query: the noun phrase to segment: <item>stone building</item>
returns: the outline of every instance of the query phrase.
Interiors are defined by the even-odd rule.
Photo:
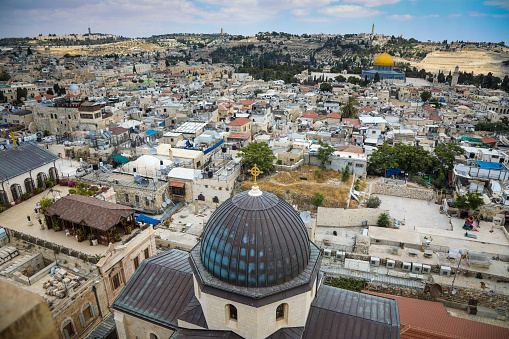
[[[253,187],[251,191],[242,192],[227,200],[214,212],[206,226],[202,240],[189,253],[178,250],[170,250],[145,260],[112,305],[119,338],[186,338],[209,337],[250,338],[316,338],[339,337],[375,338],[400,338],[399,315],[395,301],[322,285],[319,270],[321,262],[321,251],[309,238],[303,221],[291,206],[281,198]],[[366,313],[357,311],[361,308],[372,310]]]
[[[108,306],[110,306],[129,280],[142,261],[156,254],[155,236],[153,228],[150,226],[124,245],[114,246],[110,247],[105,257],[101,258],[97,265],[99,271],[103,278]]]
[[[7,150],[0,153],[0,205],[4,205],[21,202],[25,196],[30,196],[38,188],[46,187],[47,181],[52,178],[54,183],[60,177],[57,162],[60,158],[47,150],[38,146],[31,144],[25,144],[13,149]]]
[[[70,102],[66,103],[62,102],[63,103],[56,103],[51,106],[35,106],[32,108],[35,128],[35,131],[46,131],[51,134],[58,134],[70,131],[74,131],[78,129],[79,121],[78,103],[74,103]]]

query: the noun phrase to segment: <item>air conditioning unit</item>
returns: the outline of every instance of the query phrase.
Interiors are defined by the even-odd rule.
[[[394,260],[390,260],[390,259],[386,261],[386,266],[387,268],[391,268],[391,269],[395,268],[395,262]]]
[[[413,263],[412,266],[412,272],[415,273],[421,273],[422,271],[422,264],[418,263]]]
[[[422,265],[422,273],[425,274],[431,274],[431,266],[429,265]]]
[[[447,266],[440,266],[440,276],[445,276],[450,277],[451,273],[451,268]]]
[[[370,262],[371,266],[378,267],[380,264],[380,258],[376,257],[371,257]]]
[[[324,257],[329,258],[331,257],[331,253],[332,253],[331,249],[324,249]]]
[[[402,266],[402,270],[405,271],[410,271],[411,269],[412,264],[407,262],[403,262]]]
[[[336,255],[336,259],[341,260],[341,261],[345,259],[345,255],[346,253],[341,251],[337,251]]]

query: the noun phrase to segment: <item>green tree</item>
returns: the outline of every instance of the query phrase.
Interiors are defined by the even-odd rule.
[[[264,93],[264,91],[260,89],[255,89],[254,92],[255,97],[256,95]]]
[[[327,162],[328,164],[330,157],[330,155],[335,151],[333,147],[326,143],[322,143],[319,148],[318,150],[317,157],[320,162],[320,166],[324,169]]]
[[[353,76],[349,76],[347,81],[350,83],[355,85],[360,83],[361,80],[357,77]]]
[[[54,95],[54,93],[52,89],[50,88],[49,88],[46,93],[46,94],[53,95]]]
[[[324,83],[321,83],[320,87],[320,91],[325,92],[332,92],[332,87],[331,83],[326,82],[322,82]]]
[[[33,53],[30,47],[28,47],[27,51],[27,55],[32,55]]]
[[[359,103],[355,97],[351,96],[350,95],[347,102],[343,105],[342,112],[342,116],[345,118],[356,118],[357,116]]]
[[[472,191],[468,191],[465,195],[461,195],[458,193],[456,193],[456,199],[454,203],[453,202],[453,207],[461,209],[471,210],[475,210],[481,206],[484,205],[484,201],[482,198],[480,193]]]
[[[428,102],[430,99],[432,95],[429,91],[423,91],[422,93],[421,91],[420,97],[423,102]]]
[[[0,91],[0,103],[4,103],[8,100],[7,99],[4,95],[3,92]]]
[[[376,196],[370,196],[366,201],[366,206],[369,208],[377,208],[380,206],[381,202],[380,198]]]
[[[347,166],[343,169],[342,174],[342,181],[345,182],[349,180],[350,176],[350,169],[349,165],[345,165]]]
[[[324,199],[325,199],[324,195],[318,192],[315,192],[313,200],[313,204],[318,207],[322,205]]]
[[[447,144],[440,144],[435,147],[434,153],[438,161],[443,167],[445,170],[450,170],[454,167],[455,157],[462,155],[466,152],[463,148],[456,144],[452,143]]]
[[[137,74],[135,73],[137,73],[135,65],[133,65],[133,73]]]
[[[53,200],[47,197],[43,197],[39,202],[40,207],[41,206],[42,211],[44,211],[51,206],[54,202]]]
[[[346,82],[346,78],[344,76],[340,75],[339,75],[335,77],[335,80],[338,82]]]
[[[7,72],[3,71],[0,75],[0,81],[6,81],[10,80],[11,77]]]
[[[380,82],[380,76],[378,72],[376,72],[374,77],[374,81],[375,83]]]
[[[257,166],[262,172],[267,173],[274,169],[273,162],[276,158],[273,154],[272,150],[267,143],[263,142],[254,142],[244,147],[239,151],[239,155],[243,158],[243,164],[248,168],[252,168],[256,164]]]
[[[381,213],[378,218],[377,222],[377,226],[382,227],[390,227],[390,221],[389,214],[387,213]]]

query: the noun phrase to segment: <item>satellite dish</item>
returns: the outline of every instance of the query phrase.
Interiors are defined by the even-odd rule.
[[[454,289],[450,292],[454,295],[455,295],[457,291],[455,290],[457,289]]]
[[[163,202],[162,205],[162,207],[167,207],[167,203],[165,202]]]
[[[168,198],[166,201],[167,204],[170,204],[171,202],[170,198],[169,200]]]

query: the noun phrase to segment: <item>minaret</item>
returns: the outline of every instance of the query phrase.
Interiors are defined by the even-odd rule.
[[[452,77],[452,81],[451,86],[454,87],[457,85],[459,76],[459,66],[456,66]]]
[[[374,35],[375,33],[375,27],[374,22],[372,26],[372,30],[371,34]]]

